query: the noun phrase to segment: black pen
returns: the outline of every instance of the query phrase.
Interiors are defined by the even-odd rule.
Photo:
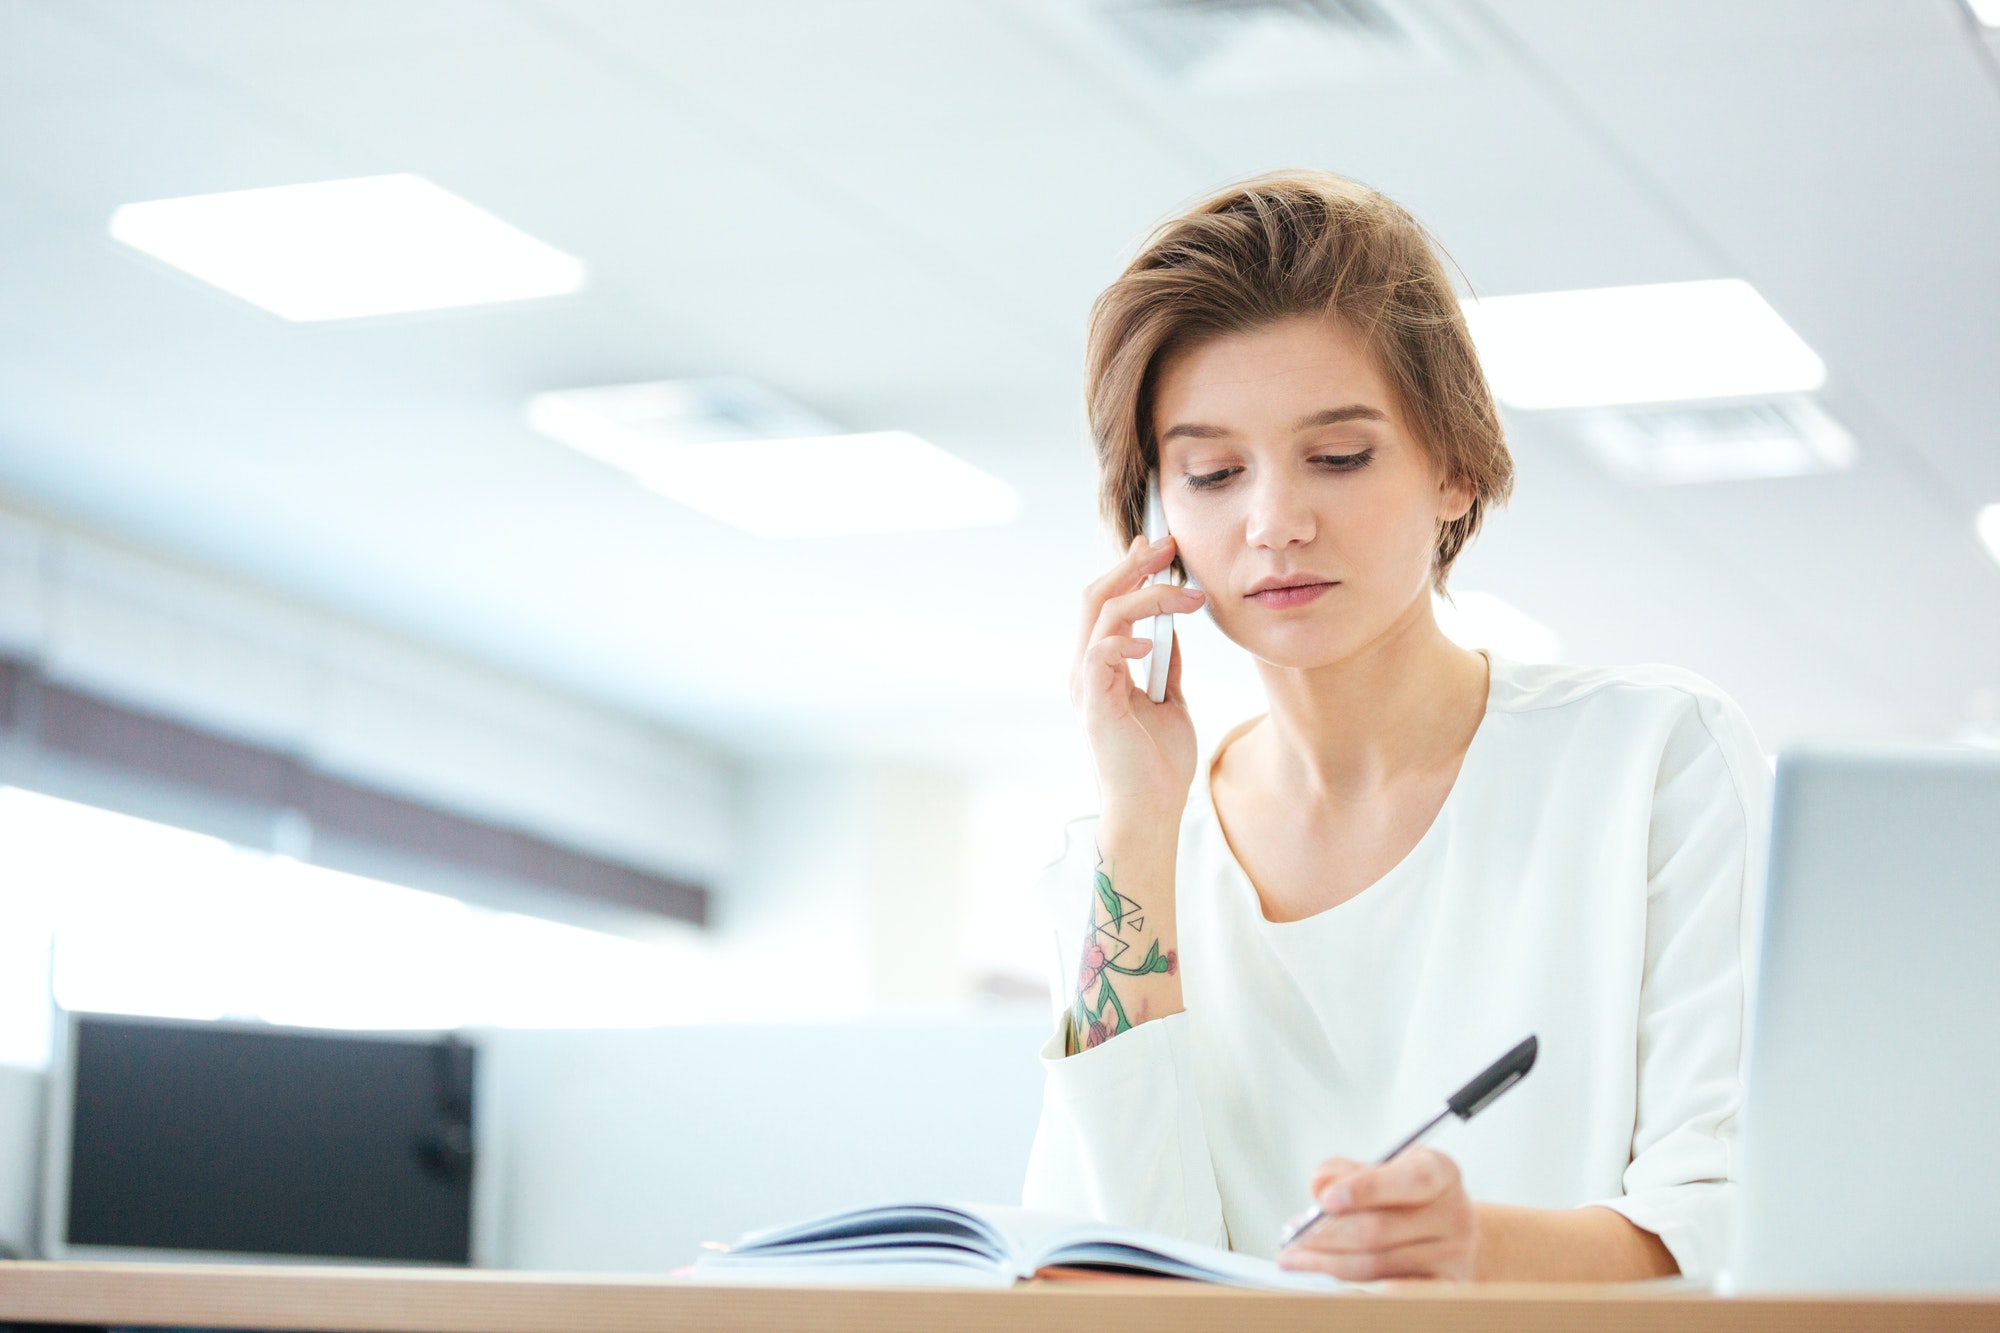
[[[1420,1142],[1452,1115],[1468,1121],[1524,1077],[1534,1065],[1538,1051],[1538,1039],[1530,1035],[1447,1099],[1445,1108],[1383,1156],[1375,1165],[1383,1165]],[[1280,1250],[1291,1244],[1327,1216],[1316,1204],[1286,1230],[1278,1246]]]

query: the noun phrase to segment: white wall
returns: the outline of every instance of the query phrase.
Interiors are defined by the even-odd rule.
[[[989,1019],[687,1028],[632,1032],[506,1032],[487,1038],[488,1079],[500,1116],[501,1260],[514,1268],[661,1271],[692,1262],[703,1240],[731,1240],[745,1230],[861,1203],[921,1199],[1017,1203],[1040,1104],[1042,1077],[1036,1055],[1048,1029],[1047,1006]]]
[[[972,786],[961,776],[887,763],[764,765],[746,775],[739,873],[727,881],[716,905],[716,941],[727,957],[726,970],[740,977],[738,1018],[801,1016],[823,1019],[873,1013],[948,1013],[960,1007],[972,991],[964,933],[974,849],[966,837]]]

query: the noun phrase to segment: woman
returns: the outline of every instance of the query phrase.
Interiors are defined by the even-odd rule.
[[[1680,670],[1527,666],[1455,646],[1435,625],[1430,597],[1513,476],[1498,418],[1448,278],[1419,224],[1383,196],[1328,173],[1290,173],[1247,181],[1163,225],[1093,309],[1087,392],[1107,513],[1129,548],[1087,592],[1071,689],[1096,759],[1102,813],[1055,874],[1065,906],[1068,1012],[1044,1054],[1048,1085],[1025,1201],[1259,1253],[1347,1278],[1614,1279],[1713,1274],[1726,1251],[1751,923],[1745,889],[1759,860],[1768,771],[1741,712],[1713,686]],[[1128,676],[1149,616],[1202,610],[1258,663],[1270,711],[1225,735],[1201,765],[1174,658],[1166,702],[1153,705]],[[1362,1165],[1439,1110],[1446,1095],[1530,1032],[1542,1052],[1533,1074],[1469,1126],[1382,1166]],[[1147,479],[1156,467],[1171,537],[1149,546],[1140,534]],[[1328,1218],[1277,1252],[1284,1221],[1316,1201]],[[1191,585],[1146,582],[1177,561]]]

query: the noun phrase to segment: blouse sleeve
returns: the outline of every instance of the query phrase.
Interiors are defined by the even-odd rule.
[[[1053,926],[1052,996],[1057,1028],[1040,1053],[1045,1072],[1044,1104],[1028,1166],[1022,1201],[1025,1207],[1082,1216],[1219,1246],[1229,1244],[1193,1075],[1189,1014],[1184,1012],[1140,1024],[1091,1049],[1065,1057],[1063,1024],[1074,971],[1080,961],[1092,871],[1093,830],[1081,821],[1071,827],[1068,853],[1042,876],[1043,906]]]
[[[1712,1278],[1727,1260],[1734,1195],[1747,1001],[1757,942],[1758,873],[1762,863],[1770,784],[1769,769],[1740,710],[1718,692],[1695,691],[1671,730],[1660,758],[1650,829],[1645,953],[1637,1035],[1638,1083],[1632,1158],[1623,1176],[1623,1195],[1600,1202],[1661,1239],[1687,1277]]]

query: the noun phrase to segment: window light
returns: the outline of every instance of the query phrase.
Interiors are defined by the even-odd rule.
[[[715,1018],[731,1004],[713,956],[689,928],[647,943],[472,905],[447,897],[236,847],[215,838],[11,787],[0,787],[0,1063],[39,1065],[47,1061],[50,995],[65,1008],[202,1020],[227,1017],[306,1026],[373,1029],[441,1029],[469,1025],[519,1027],[644,1026]]]
[[[1507,404],[1524,410],[1724,398],[1802,392],[1820,388],[1827,375],[1822,361],[1749,283],[1732,279],[1527,294],[1465,301],[1463,308],[1494,392]]]
[[[1454,591],[1449,599],[1433,594],[1433,609],[1439,628],[1452,640],[1466,648],[1487,648],[1507,659],[1529,663],[1557,661],[1561,648],[1557,635],[1546,626],[1494,594],[1477,591]]]
[[[528,402],[528,424],[543,434],[627,473],[659,494],[762,538],[792,538],[934,530],[1004,523],[1018,512],[1018,495],[1008,484],[907,431],[836,434],[831,425],[745,379],[727,378],[614,386],[537,394]]]
[[[1977,532],[1986,548],[1996,561],[2000,561],[2000,503],[1986,505],[1979,512],[1976,523]]]
[[[584,264],[417,175],[397,174],[175,198],[124,205],[115,211],[109,227],[114,238],[290,321],[321,321],[474,305],[567,294],[585,283]]]

